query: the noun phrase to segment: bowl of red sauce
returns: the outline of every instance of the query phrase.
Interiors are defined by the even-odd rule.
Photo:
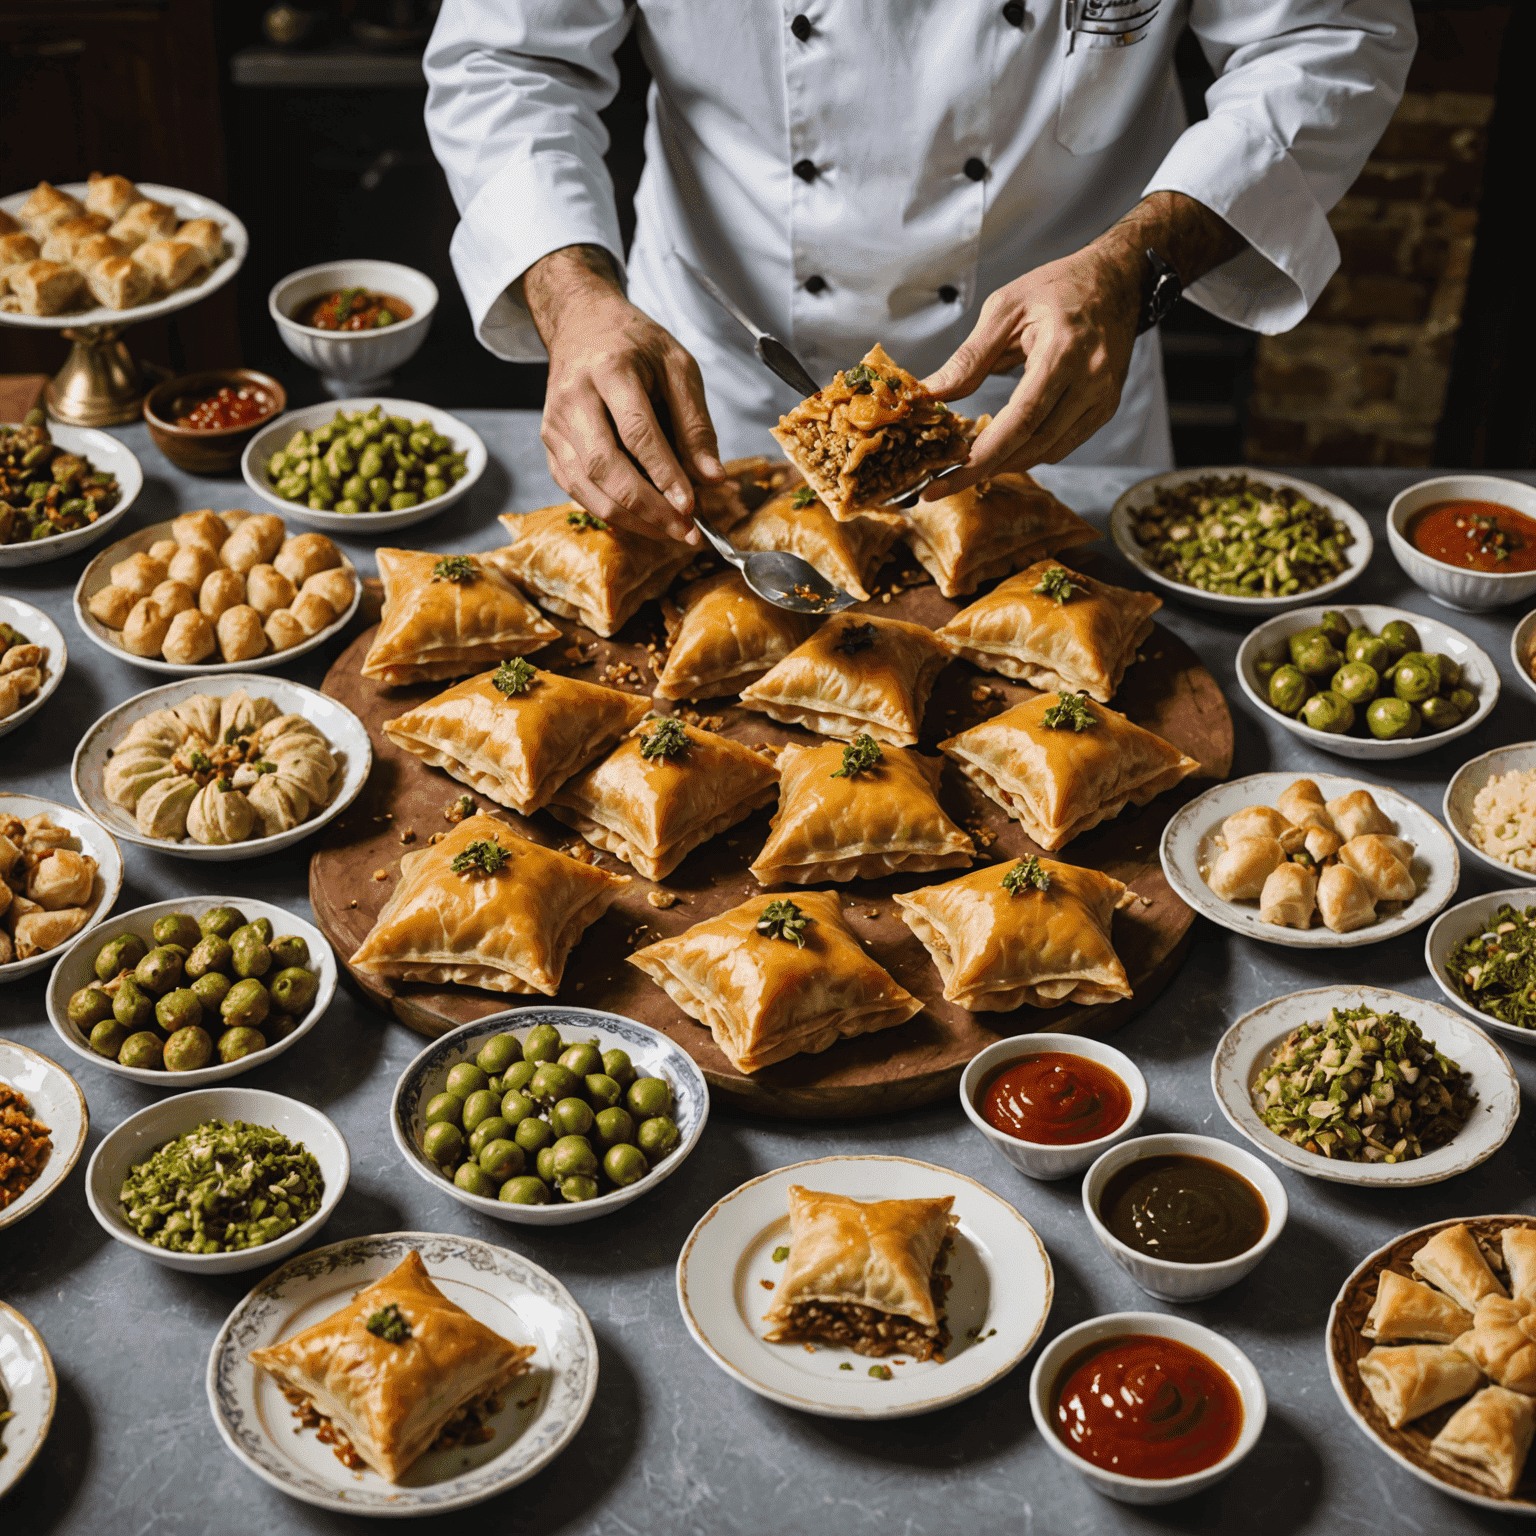
[[[1441,476],[1418,484],[1397,495],[1388,511],[1388,543],[1403,571],[1436,601],[1459,611],[1482,612],[1527,599],[1536,593],[1536,486],[1501,477],[1468,474]]]
[[[1259,1374],[1245,1354],[1220,1334],[1181,1317],[1157,1313],[1121,1312],[1096,1318],[1060,1333],[1038,1357],[1030,1382],[1031,1411],[1045,1444],[1100,1492],[1127,1504],[1166,1504],[1204,1490],[1231,1472],[1256,1445],[1267,1415],[1267,1397]]]
[[[972,1058],[961,1076],[960,1099],[968,1118],[1005,1159],[1030,1177],[1049,1180],[1080,1174],[1108,1149],[1133,1134],[1147,1107],[1147,1089],[1144,1077],[1127,1055],[1095,1039],[1063,1034],[1041,1033],[1001,1039]]]
[[[287,409],[287,392],[275,378],[254,370],[239,368],[204,371],[167,380],[152,389],[143,402],[142,413],[154,444],[179,468],[194,474],[226,474],[237,466],[244,447],[257,430]]]

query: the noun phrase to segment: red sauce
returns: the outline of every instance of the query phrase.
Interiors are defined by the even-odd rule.
[[[1089,1058],[1061,1052],[1044,1052],[1023,1057],[998,1071],[984,1084],[977,1107],[987,1124],[1010,1137],[1042,1145],[1072,1145],[1096,1140],[1113,1132],[1129,1117],[1132,1097],[1124,1081],[1107,1068]]]
[[[336,331],[365,331],[384,327],[412,318],[413,310],[409,304],[393,296],[360,288],[333,291],[303,305],[292,317],[301,325],[318,329]]]
[[[270,393],[258,386],[246,384],[236,389],[225,385],[174,420],[177,427],[195,430],[220,430],[249,425],[271,414],[276,403]]]
[[[1486,572],[1510,573],[1536,570],[1536,520],[1501,504],[1483,501],[1453,500],[1435,503],[1414,514],[1406,534],[1413,547],[1430,558],[1455,567]]]
[[[1137,1478],[1166,1479],[1198,1472],[1221,1462],[1235,1447],[1243,1426],[1243,1407],[1238,1389],[1228,1374],[1205,1354],[1170,1338],[1131,1334],[1096,1342],[1070,1359],[1058,1379],[1052,1411],[1058,1433],[1069,1449],[1101,1469]]]

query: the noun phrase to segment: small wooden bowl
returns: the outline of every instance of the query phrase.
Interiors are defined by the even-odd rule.
[[[234,470],[247,444],[256,433],[287,409],[287,392],[275,378],[255,370],[236,368],[200,372],[167,380],[149,392],[141,410],[154,444],[179,468],[194,474],[223,474]],[[272,408],[256,421],[236,427],[206,430],[176,426],[176,418],[224,386],[238,389],[242,385],[255,385],[271,396]]]

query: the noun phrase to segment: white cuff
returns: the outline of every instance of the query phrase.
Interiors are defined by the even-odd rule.
[[[1247,240],[1249,247],[1184,290],[1191,301],[1228,321],[1269,335],[1293,328],[1308,313],[1339,264],[1339,249],[1325,214],[1298,163],[1280,144],[1241,119],[1220,114],[1190,126],[1176,141],[1142,194],[1168,190],[1184,193],[1214,211]]]

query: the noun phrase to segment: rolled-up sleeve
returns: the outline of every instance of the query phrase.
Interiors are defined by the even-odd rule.
[[[1339,251],[1326,215],[1353,183],[1400,100],[1417,40],[1409,0],[1193,0],[1189,20],[1217,78],[1207,94],[1208,118],[1189,127],[1174,144],[1144,191],[1182,191],[1219,214],[1248,242],[1248,249],[1189,287],[1190,300],[1232,322],[1270,335],[1293,327],[1305,316],[1338,266]]]
[[[510,361],[541,361],[546,353],[522,299],[519,280],[532,264],[553,250],[576,244],[603,246],[621,269],[623,251],[611,180],[603,160],[609,139],[598,115],[616,94],[620,75],[613,56],[631,22],[624,0],[445,0],[423,61],[428,81],[426,126],[461,216],[449,250],[479,338],[494,353]]]

